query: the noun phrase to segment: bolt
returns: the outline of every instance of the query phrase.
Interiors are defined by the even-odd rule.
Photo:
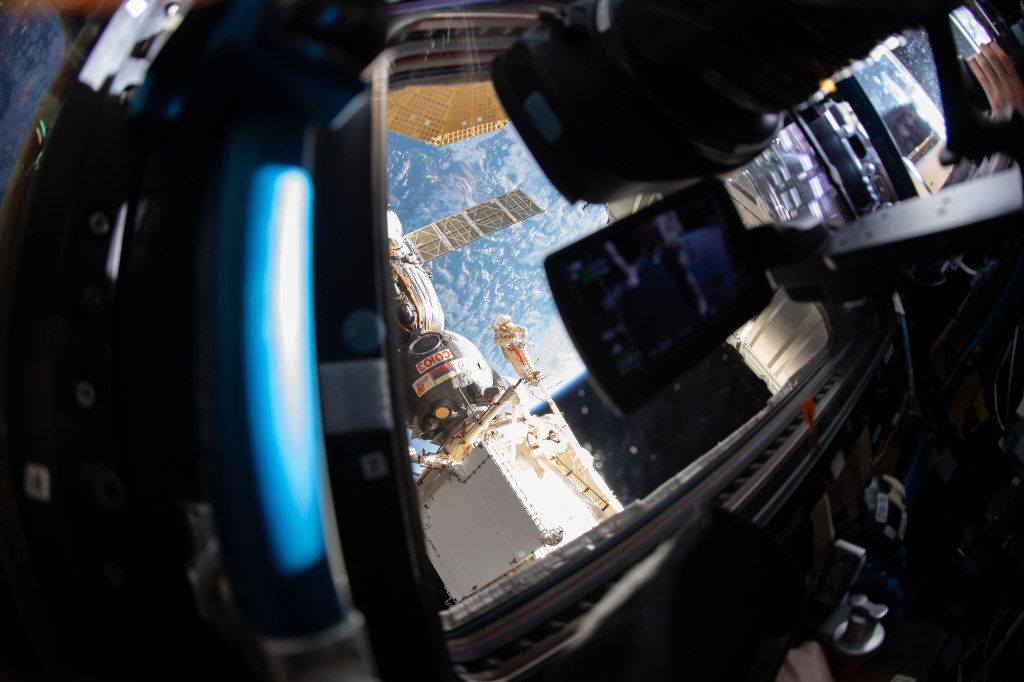
[[[74,390],[75,401],[78,407],[84,411],[90,411],[95,407],[98,397],[97,389],[92,383],[86,380],[80,380],[75,383]]]
[[[102,465],[96,464],[90,464],[83,469],[80,481],[81,489],[85,498],[101,510],[108,513],[116,513],[123,508],[126,498],[126,490],[124,482],[118,474]]]
[[[138,87],[133,85],[129,85],[119,94],[119,101],[122,106],[127,106],[132,103],[138,91]]]
[[[110,233],[111,225],[109,217],[103,211],[95,211],[88,217],[88,228],[91,235],[97,238],[101,238],[106,236]]]

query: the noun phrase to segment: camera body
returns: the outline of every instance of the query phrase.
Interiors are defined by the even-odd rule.
[[[684,180],[736,168],[760,153],[779,130],[783,111],[806,102],[824,81],[852,59],[866,54],[879,40],[940,8],[938,3],[893,3],[883,12],[875,3],[801,2],[732,0],[726,3],[674,2],[667,0],[583,0],[541,15],[541,21],[491,65],[496,90],[510,117],[546,175],[567,200],[606,201],[643,190],[662,190]]]

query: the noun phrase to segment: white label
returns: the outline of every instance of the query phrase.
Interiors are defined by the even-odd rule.
[[[421,396],[434,386],[434,383],[429,375],[424,375],[414,382],[412,386],[418,398]]]
[[[845,466],[845,459],[844,454],[840,451],[833,459],[830,465],[830,469],[833,480],[837,480],[840,476]]]
[[[884,524],[888,518],[889,500],[888,495],[879,492],[877,496],[875,518],[876,522]]]
[[[378,480],[387,476],[389,470],[386,458],[380,450],[363,455],[360,459],[360,465],[364,478],[368,481]]]
[[[607,31],[611,28],[610,9],[610,0],[600,0],[595,13],[596,28],[599,33],[603,33]]]
[[[468,363],[464,360],[458,360],[447,367],[442,366],[436,370],[437,376],[433,376],[430,374],[424,374],[412,384],[412,387],[419,398],[431,389],[452,379],[462,373],[468,370]]]
[[[30,462],[26,464],[24,485],[26,495],[29,499],[41,502],[48,503],[51,498],[51,477],[48,467]]]
[[[892,297],[894,308],[897,314],[904,316],[906,315],[905,310],[903,306],[902,300],[898,293],[893,293]]]
[[[948,483],[957,468],[957,463],[955,457],[948,448],[937,455],[933,453],[932,460],[936,468],[944,483]]]

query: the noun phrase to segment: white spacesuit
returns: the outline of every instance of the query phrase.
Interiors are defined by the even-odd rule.
[[[500,347],[505,357],[514,367],[518,375],[531,384],[538,385],[540,378],[539,373],[534,368],[526,350],[528,330],[520,325],[514,324],[509,316],[503,314],[497,316],[491,324],[494,331],[494,343]]]

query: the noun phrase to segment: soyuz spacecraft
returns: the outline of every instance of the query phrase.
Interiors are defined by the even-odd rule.
[[[416,484],[428,555],[452,601],[460,600],[585,533],[623,508],[594,466],[592,454],[580,445],[555,405],[525,349],[527,330],[502,314],[494,321],[495,341],[520,377],[514,386],[490,365],[474,342],[444,327],[444,312],[424,262],[409,246],[396,213],[388,211],[389,250],[397,321],[402,332],[401,354],[407,375],[406,410],[411,437],[438,445],[436,453],[411,454],[413,462],[422,466]],[[541,391],[552,412],[543,416],[532,415],[521,407],[517,386],[524,382]]]

